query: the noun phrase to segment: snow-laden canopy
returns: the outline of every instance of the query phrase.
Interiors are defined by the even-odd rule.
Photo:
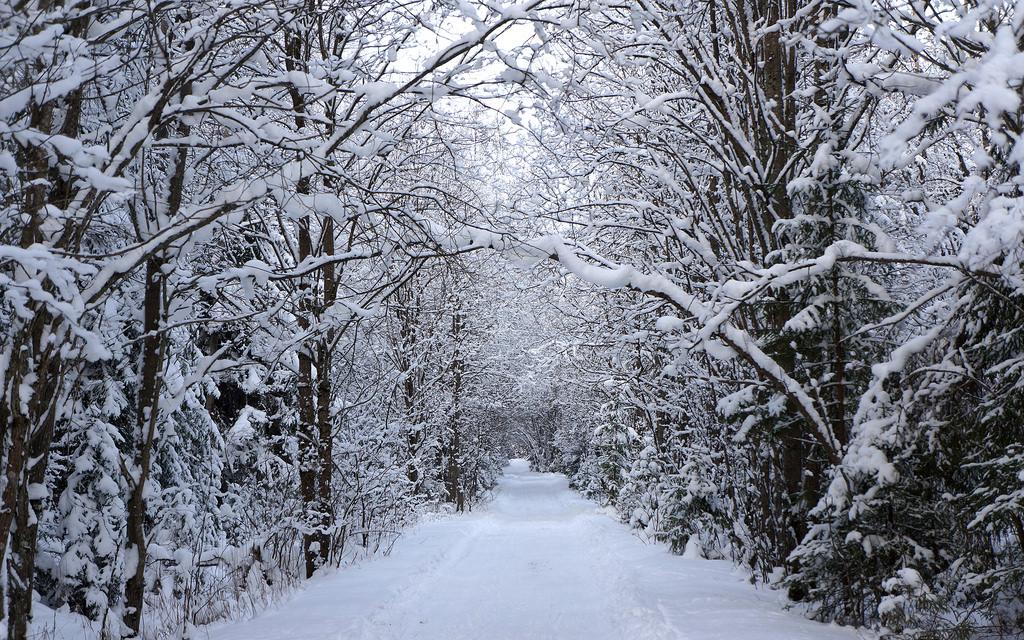
[[[510,454],[567,474],[575,489],[616,509],[625,522],[673,548],[733,560],[822,619],[913,634],[1019,633],[1024,561],[1022,269],[1024,265],[1024,3],[990,0],[962,6],[885,0],[847,3],[728,0],[722,2],[251,0],[19,2],[0,8],[0,465],[0,554],[8,638],[25,638],[33,602],[86,616],[109,636],[167,636],[261,606],[315,571],[389,548],[402,528],[428,509],[466,510],[485,499]]]

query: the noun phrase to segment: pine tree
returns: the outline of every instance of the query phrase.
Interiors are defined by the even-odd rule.
[[[123,439],[119,429],[109,421],[117,418],[128,402],[114,384],[99,385],[99,392],[106,397],[104,402],[84,409],[78,429],[68,433],[69,440],[78,444],[70,460],[71,467],[66,487],[59,500],[61,516],[61,535],[65,549],[59,565],[58,596],[69,603],[73,609],[99,621],[112,632],[120,629],[120,615],[121,595],[125,579],[123,550],[126,522],[126,509],[122,497],[125,493],[121,471]]]

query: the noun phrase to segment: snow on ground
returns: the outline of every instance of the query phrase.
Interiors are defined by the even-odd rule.
[[[493,500],[483,511],[423,523],[398,540],[392,555],[314,579],[292,599],[250,621],[207,629],[209,640],[399,640],[605,639],[656,640],[851,640],[859,637],[853,630],[814,623],[781,608],[779,593],[753,588],[728,562],[688,559],[669,554],[662,546],[641,543],[627,528],[569,489],[564,475],[530,472],[528,462],[515,459],[507,468]]]
[[[97,640],[100,634],[97,630],[96,625],[83,616],[70,612],[66,606],[56,610],[49,608],[36,599],[33,604],[32,618],[28,634],[29,640]],[[6,640],[8,636],[7,622],[5,619],[0,626],[0,639]]]

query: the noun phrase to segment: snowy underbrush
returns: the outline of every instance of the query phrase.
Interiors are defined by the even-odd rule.
[[[177,538],[151,541],[147,554],[142,636],[146,638],[173,638],[190,637],[193,627],[220,620],[249,617],[292,590],[298,582],[300,565],[301,539],[292,523],[287,522],[238,544],[229,544],[224,533],[196,541],[184,527],[176,532]],[[124,603],[119,601],[102,608],[91,608],[87,605],[101,600],[106,594],[97,589],[80,592],[64,588],[46,589],[47,581],[37,580],[45,595],[40,597],[33,614],[33,628],[40,638],[117,638],[130,635],[123,623]],[[79,612],[96,612],[92,620]],[[116,574],[111,586],[117,586]]]
[[[159,549],[151,549],[150,583],[147,592],[142,637],[155,639],[204,637],[203,626],[252,618],[264,610],[290,597],[301,585],[301,538],[292,527],[283,527],[279,530],[243,546],[228,545],[199,552],[180,550],[171,554]],[[320,571],[343,570],[366,559],[388,554],[405,529],[422,519],[431,519],[447,511],[447,505],[426,504],[386,525],[380,524],[365,528],[351,528],[334,536],[337,553],[332,565]],[[112,614],[95,622],[71,610],[67,604],[52,608],[37,600],[32,623],[32,638],[63,640],[95,640],[120,637],[124,632],[120,619]]]
[[[247,619],[255,616],[265,609],[288,598],[303,584],[302,573],[301,538],[291,529],[244,548],[227,548],[207,556],[197,565],[182,564],[169,571],[168,584],[181,584],[179,588],[163,589],[147,602],[149,612],[147,638],[178,638],[201,637],[198,627],[222,622]],[[404,530],[432,511],[430,505],[424,505],[387,523],[369,523],[364,527],[349,527],[335,535],[333,563],[319,572],[343,570],[366,559],[389,554]],[[187,569],[187,575],[182,575],[182,569]]]
[[[223,620],[249,618],[287,594],[297,587],[300,567],[300,540],[293,530],[281,530],[241,547],[227,546],[187,558],[181,553],[172,554],[155,568],[155,580],[160,586],[147,597],[146,636],[155,638],[190,637],[195,627]]]
[[[282,516],[274,527],[248,527],[244,508],[234,510],[235,526],[214,536],[182,530],[151,543],[148,552],[142,637],[149,639],[189,638],[204,637],[203,626],[251,618],[267,608],[290,597],[303,583],[302,534],[297,522],[285,516],[287,509],[278,511]],[[332,535],[330,564],[319,571],[342,570],[365,559],[388,554],[402,534],[412,524],[446,510],[448,505],[427,498],[407,495],[399,499],[383,500],[365,485],[338,503],[338,525]],[[112,606],[94,620],[74,611],[76,600],[49,597],[37,599],[32,622],[32,637],[60,640],[89,640],[127,636],[122,606]],[[229,535],[241,543],[226,544]],[[221,508],[222,517],[229,510]]]
[[[242,546],[226,546],[200,552],[179,549],[176,553],[167,553],[159,547],[151,549],[143,624],[143,638],[193,638],[197,627],[218,621],[248,618],[292,592],[299,582],[298,544],[283,531]],[[53,609],[44,602],[36,601],[33,612],[32,637],[71,640],[87,640],[119,637],[127,633],[120,619],[121,612],[113,607],[95,621],[72,611],[66,602]]]

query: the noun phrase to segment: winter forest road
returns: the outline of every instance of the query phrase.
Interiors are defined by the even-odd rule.
[[[295,598],[251,620],[209,630],[210,640],[539,640],[543,639],[848,640],[858,637],[852,630],[815,623],[781,609],[778,592],[754,588],[726,562],[688,559],[669,554],[662,546],[641,543],[627,528],[569,489],[564,475],[530,472],[526,461],[513,461],[507,468],[492,502],[478,512],[423,523],[399,539],[391,555],[312,580]]]

